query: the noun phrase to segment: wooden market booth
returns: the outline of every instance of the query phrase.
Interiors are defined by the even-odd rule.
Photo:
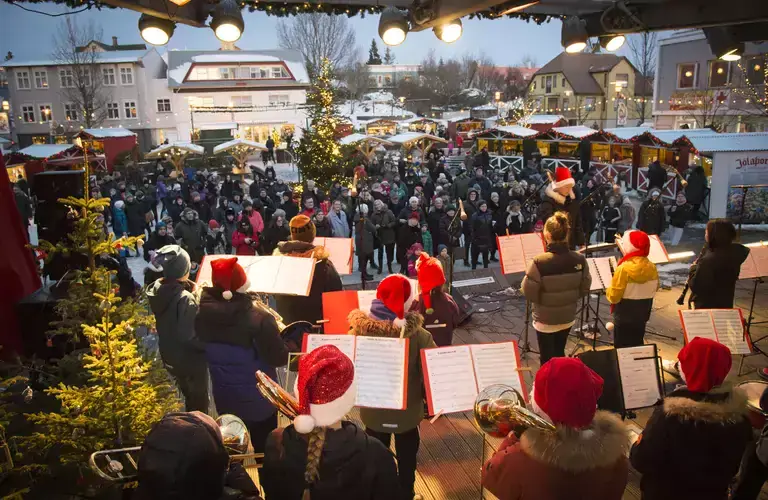
[[[233,169],[232,174],[238,176],[242,180],[245,175],[253,173],[246,162],[248,158],[257,152],[265,151],[268,149],[265,144],[245,139],[238,138],[218,145],[213,148],[214,155],[226,154],[231,155],[237,164]]]
[[[455,139],[456,135],[461,135],[464,140],[473,139],[476,134],[485,128],[485,124],[484,120],[469,118],[465,118],[450,123],[448,125],[450,137]]]
[[[407,120],[407,131],[414,132],[421,132],[425,133],[434,134],[438,129],[441,123],[433,119],[422,117]]]
[[[356,150],[363,154],[367,160],[371,160],[376,153],[377,149],[383,146],[391,146],[393,143],[380,137],[356,133],[342,138],[338,142],[343,146],[354,146]]]
[[[402,147],[407,153],[413,149],[417,149],[419,151],[422,161],[425,157],[427,152],[435,145],[439,143],[446,144],[448,141],[439,137],[428,134],[416,132],[405,132],[388,138],[388,141]]]
[[[162,145],[146,154],[145,159],[159,159],[169,161],[178,173],[182,174],[185,161],[189,156],[197,155],[202,156],[205,151],[205,147],[187,142],[176,142],[168,144]]]
[[[568,122],[562,115],[556,115],[534,114],[522,120],[518,124],[541,132],[545,132],[555,127],[562,127],[567,126]]]
[[[137,134],[125,128],[101,128],[97,129],[85,129],[78,133],[75,137],[81,141],[86,141],[91,148],[105,156],[107,171],[113,171],[115,158],[120,154],[127,151],[132,151],[137,145]]]
[[[378,119],[365,123],[365,130],[367,135],[382,136],[386,136],[395,135],[397,132],[397,122],[390,120],[382,119]]]
[[[524,140],[532,140],[540,133],[535,130],[515,125],[510,126],[500,126],[479,132],[475,137],[478,151],[487,148],[490,154],[495,154],[505,156],[523,156],[523,144]]]

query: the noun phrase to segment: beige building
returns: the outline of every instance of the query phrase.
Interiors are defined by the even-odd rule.
[[[608,128],[639,125],[651,117],[652,107],[652,83],[638,72],[626,57],[609,54],[596,54],[588,53],[568,54],[563,52],[536,72],[528,86],[527,97],[538,113],[563,115],[571,125],[596,125],[601,128]]]

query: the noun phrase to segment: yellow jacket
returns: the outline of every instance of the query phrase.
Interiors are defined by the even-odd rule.
[[[647,257],[637,256],[628,259],[618,266],[612,278],[611,284],[606,291],[607,300],[612,304],[617,304],[623,300],[645,300],[653,298],[659,286],[658,273],[655,265]]]

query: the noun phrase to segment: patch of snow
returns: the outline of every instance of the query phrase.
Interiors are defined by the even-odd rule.
[[[468,89],[463,89],[460,93],[471,98],[475,98],[485,96],[484,92],[476,88],[466,88]]]
[[[192,62],[186,62],[175,68],[167,70],[168,80],[172,80],[179,84],[183,82],[189,71],[192,65]]]
[[[390,102],[395,100],[394,96],[391,92],[381,91],[378,91],[364,94],[363,99],[372,101],[381,102]]]
[[[25,154],[35,158],[45,159],[60,153],[75,146],[74,144],[35,144],[37,145],[32,145],[20,150],[19,153]]]
[[[284,62],[290,72],[294,77],[295,81],[302,83],[310,83],[310,81],[306,66],[303,61],[284,60]]]
[[[242,145],[250,147],[260,151],[267,150],[266,145],[256,142],[244,139],[235,139],[218,145],[214,147],[213,152],[214,154],[218,154],[238,145]]]
[[[117,128],[95,129],[85,129],[80,132],[82,133],[86,133],[90,135],[95,138],[124,137],[134,136],[138,135],[125,128],[115,127]]]
[[[561,115],[555,115],[535,114],[537,115],[532,115],[524,121],[528,124],[553,124],[565,118]]]

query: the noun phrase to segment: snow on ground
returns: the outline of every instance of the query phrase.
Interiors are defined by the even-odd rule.
[[[742,226],[742,231],[753,231],[768,232],[768,224],[755,224],[744,223]],[[706,227],[706,223],[694,223],[687,226],[687,227],[704,230]],[[737,228],[739,223],[736,223]]]

